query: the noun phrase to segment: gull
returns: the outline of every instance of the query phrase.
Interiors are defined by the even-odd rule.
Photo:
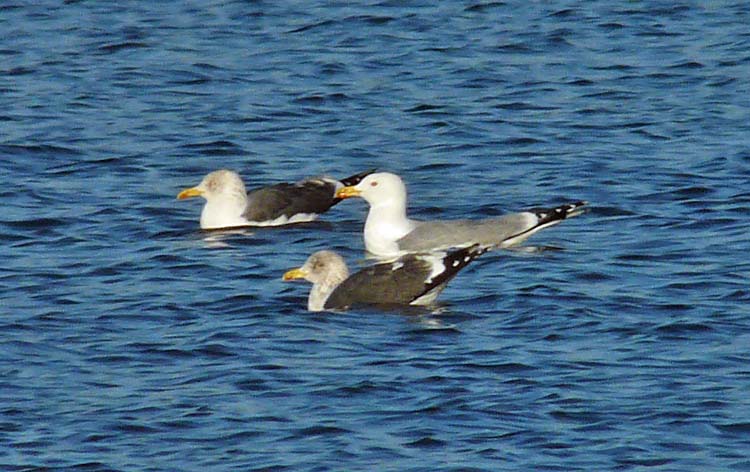
[[[287,271],[283,276],[284,281],[304,279],[314,284],[309,294],[307,307],[309,311],[339,310],[361,305],[430,305],[454,276],[487,249],[473,244],[472,246],[452,251],[442,251],[420,254],[411,254],[386,262],[381,262],[365,268],[350,276],[346,263],[342,257],[334,251],[326,250],[314,252],[301,267]]]
[[[197,186],[183,190],[177,196],[179,200],[200,196],[206,200],[200,216],[200,227],[207,230],[251,226],[275,226],[312,221],[340,201],[335,195],[337,190],[346,186],[356,185],[363,177],[374,171],[370,170],[339,180],[328,177],[309,178],[295,183],[282,183],[260,187],[247,192],[239,174],[231,170],[221,169],[207,174]]]
[[[484,246],[505,248],[518,244],[540,230],[582,213],[582,207],[588,202],[582,201],[545,209],[532,209],[495,218],[478,220],[464,219],[436,221],[419,221],[407,217],[406,210],[407,193],[405,184],[399,176],[391,173],[371,173],[356,184],[339,189],[336,194],[337,198],[361,197],[369,203],[370,207],[364,228],[364,240],[367,251],[376,257],[385,258],[398,256],[406,253],[432,251],[478,244]]]

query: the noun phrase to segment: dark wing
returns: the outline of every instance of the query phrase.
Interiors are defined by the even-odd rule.
[[[340,180],[341,183],[345,186],[352,186],[356,185],[363,179],[367,176],[375,172],[377,170],[373,168],[350,176]]]
[[[243,216],[250,222],[265,222],[274,220],[282,216],[289,218],[298,214],[307,214],[320,215],[342,200],[334,197],[337,187],[337,183],[334,179],[326,178],[311,178],[295,183],[283,183],[262,187],[248,192],[248,207]],[[348,177],[339,182],[345,186],[357,184],[366,176],[376,170],[372,169]]]
[[[344,186],[353,186],[357,184],[363,179],[377,170],[373,168],[350,176],[340,180],[341,184]],[[332,206],[338,203],[343,199],[335,198]]]
[[[457,275],[459,271],[465,267],[475,259],[489,250],[489,246],[474,244],[474,245],[448,252],[446,256],[443,257],[442,261],[444,268],[439,274],[433,276],[429,284],[426,284],[424,292],[414,299],[415,300],[421,296],[435,289],[442,290],[449,281]]]
[[[288,218],[298,214],[320,214],[328,210],[335,202],[334,196],[337,185],[332,181],[320,179],[311,179],[296,183],[282,183],[264,187],[248,192],[248,207],[244,214],[245,218],[252,222],[265,222],[284,216]]]
[[[325,303],[325,308],[330,309],[344,308],[354,305],[378,305],[409,304],[433,290],[441,290],[460,270],[487,250],[477,245],[447,253],[421,254],[410,254],[391,262],[375,264],[356,273],[348,278],[333,291]]]

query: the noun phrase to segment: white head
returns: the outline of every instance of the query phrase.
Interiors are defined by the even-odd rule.
[[[241,178],[237,173],[230,170],[223,169],[212,172],[205,176],[198,186],[186,189],[179,193],[177,199],[183,199],[200,196],[206,200],[201,216],[201,228],[206,229],[231,227],[247,223],[242,216],[247,206],[247,196],[244,184]]]
[[[283,276],[283,281],[289,281],[297,279],[305,279],[313,284],[308,300],[308,310],[313,311],[322,311],[328,297],[338,285],[348,278],[349,272],[346,263],[342,257],[333,251],[325,250],[313,253],[300,268],[288,270]]]
[[[337,197],[344,198],[348,198],[358,196],[364,199],[373,207],[381,205],[391,205],[395,204],[405,206],[407,193],[405,184],[398,175],[386,172],[370,174],[359,182],[356,186],[344,187],[337,192]]]
[[[406,205],[407,191],[404,183],[398,175],[386,172],[370,174],[355,186],[344,187],[335,194],[340,198],[361,197],[369,203],[370,207],[364,229],[364,241],[368,252],[380,257],[389,257],[398,255],[399,251],[397,241],[412,230],[416,224],[406,216]]]

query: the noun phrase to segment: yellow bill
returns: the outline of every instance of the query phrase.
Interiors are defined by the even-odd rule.
[[[283,281],[289,281],[297,279],[304,279],[308,273],[301,268],[295,268],[285,272],[282,278]]]
[[[357,188],[353,186],[347,186],[340,189],[336,192],[335,197],[343,199],[355,197],[360,196],[361,192]]]
[[[196,187],[192,187],[194,188],[189,188],[182,191],[177,195],[177,199],[181,199],[180,200],[189,198],[194,197],[201,196],[203,192]]]

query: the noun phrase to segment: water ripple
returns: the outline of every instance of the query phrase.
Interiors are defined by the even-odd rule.
[[[4,310],[0,325],[0,467],[4,470],[612,470],[743,470],[747,468],[748,300],[747,177],[750,173],[746,20],[750,8],[740,1],[714,8],[663,3],[524,5],[487,1],[462,4],[378,1],[353,6],[320,1],[303,8],[254,3],[116,5],[69,1],[60,5],[1,6],[6,33],[0,56],[2,190],[0,297]],[[203,233],[198,228],[200,202],[177,202],[175,195],[214,168],[236,168],[251,187],[315,175],[346,175],[372,167],[401,173],[410,187],[410,212],[422,218],[480,218],[576,199],[590,200],[591,212],[534,236],[523,250],[488,253],[450,283],[437,307],[313,314],[304,310],[308,286],[284,284],[279,277],[316,250],[335,247],[356,268],[365,265],[361,235],[365,203],[341,202],[318,222],[295,227]]]

